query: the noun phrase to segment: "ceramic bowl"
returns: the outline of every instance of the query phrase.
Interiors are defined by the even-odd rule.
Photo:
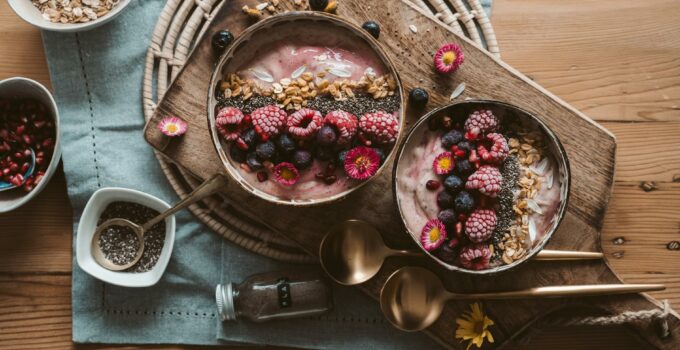
[[[58,167],[58,164],[61,157],[60,140],[60,127],[58,110],[55,102],[50,92],[42,84],[30,79],[19,77],[15,77],[0,81],[0,97],[11,98],[30,98],[38,101],[48,108],[54,120],[56,138],[54,148],[53,154],[48,167],[41,181],[31,192],[27,193],[20,189],[9,190],[0,192],[0,213],[8,212],[17,208],[28,202],[39,194],[43,190]]]
[[[447,269],[468,274],[483,275],[498,273],[509,270],[518,266],[529,260],[543,249],[559,226],[566,213],[568,204],[571,176],[569,162],[563,146],[553,131],[539,118],[517,107],[502,102],[482,100],[471,100],[445,106],[432,111],[424,116],[415,124],[398,151],[397,161],[393,171],[393,189],[400,215],[408,233],[416,243],[423,253]],[[558,189],[560,198],[556,211],[548,226],[547,231],[536,233],[543,235],[533,241],[524,257],[507,264],[483,270],[472,270],[445,262],[423,248],[420,242],[421,227],[409,227],[408,220],[405,215],[411,214],[411,210],[404,208],[400,187],[405,188],[408,175],[407,166],[409,162],[407,154],[412,156],[413,147],[422,145],[423,137],[428,130],[428,124],[435,119],[445,116],[452,116],[457,123],[466,120],[455,117],[466,117],[474,111],[481,109],[489,109],[497,115],[504,115],[503,120],[509,122],[517,122],[539,131],[543,136],[548,150],[557,166],[560,185]],[[431,204],[437,206],[436,202]],[[422,183],[418,182],[417,187]],[[432,174],[432,179],[436,175]]]
[[[392,148],[379,170],[373,177],[341,192],[328,196],[315,198],[297,199],[281,198],[257,188],[244,177],[238,168],[239,164],[230,159],[228,155],[228,144],[220,138],[215,125],[216,110],[217,103],[216,90],[224,74],[233,72],[239,67],[249,62],[256,53],[266,49],[263,43],[271,42],[271,33],[286,31],[294,33],[296,37],[304,38],[309,25],[321,25],[319,30],[334,31],[332,35],[342,35],[342,38],[348,37],[357,42],[366,43],[368,48],[375,57],[385,68],[385,72],[390,74],[396,79],[397,89],[401,98],[401,107],[398,113],[400,124],[399,136],[395,144],[399,143],[404,132],[405,112],[404,92],[397,72],[393,63],[378,41],[361,28],[339,17],[317,12],[290,12],[267,18],[251,26],[242,33],[238,37],[220,58],[213,73],[208,96],[208,115],[213,143],[225,169],[235,181],[240,186],[248,192],[267,201],[278,204],[298,206],[307,206],[333,202],[341,199],[378,177],[387,166],[395,153],[397,146]],[[312,45],[322,45],[326,43],[316,43]]]
[[[130,0],[120,0],[118,4],[112,8],[112,10],[103,16],[91,21],[83,23],[54,23],[43,18],[39,9],[34,6],[30,0],[8,0],[9,4],[15,13],[21,18],[28,23],[44,30],[60,32],[74,32],[91,30],[111,20],[119,14],[130,2]]]
[[[176,224],[174,215],[170,216],[165,219],[166,228],[164,246],[156,265],[150,271],[138,273],[107,270],[98,264],[94,259],[92,255],[91,245],[98,219],[109,204],[118,201],[125,201],[140,204],[160,212],[170,209],[170,205],[154,196],[138,191],[129,189],[112,187],[99,189],[91,196],[84,209],[77,229],[76,248],[76,255],[78,266],[92,276],[105,282],[115,285],[127,287],[146,287],[154,285],[159,281],[167,267],[172,253],[174,243]]]

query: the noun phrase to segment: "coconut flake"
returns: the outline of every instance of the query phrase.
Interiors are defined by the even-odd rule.
[[[261,11],[269,6],[269,3],[267,2],[262,3],[258,4],[255,8],[260,11]]]
[[[346,78],[351,77],[352,73],[348,71],[343,69],[333,68],[329,70],[329,74],[330,73],[336,76]]]
[[[410,26],[409,24],[409,28],[413,33],[417,33],[418,32],[418,28],[415,25],[411,24]]]
[[[528,224],[528,230],[530,239],[532,242],[536,240],[538,234],[535,222],[535,220],[530,220]]]
[[[461,95],[464,91],[466,87],[466,83],[462,82],[454,89],[450,96],[450,100],[452,101]]]
[[[306,69],[306,65],[302,65],[302,66],[298,68],[291,74],[291,78],[296,79],[302,75],[305,71]]]
[[[546,179],[545,181],[547,185],[548,190],[550,190],[553,186],[554,182],[554,178],[552,170],[551,172],[550,172],[546,175]]]
[[[257,78],[265,82],[272,83],[274,82],[274,78],[267,72],[263,70],[255,69],[251,69],[251,71],[255,76]]]
[[[527,202],[527,207],[533,211],[534,212],[541,215],[543,214],[543,212],[541,208],[535,200],[531,199],[527,199],[526,204]]]
[[[539,175],[544,175],[548,169],[550,164],[549,165],[549,161],[547,157],[544,157],[536,166],[532,166],[531,169],[533,172]]]
[[[370,76],[376,76],[376,74],[373,68],[371,67],[367,67],[364,72],[365,75]]]

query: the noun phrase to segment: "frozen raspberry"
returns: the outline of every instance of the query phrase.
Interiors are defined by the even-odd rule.
[[[488,133],[496,131],[499,125],[499,121],[497,117],[489,110],[479,110],[472,113],[465,122],[464,126],[466,131],[465,138],[472,140],[477,139],[480,135],[484,135]]]
[[[466,189],[471,190],[475,189],[487,196],[494,198],[497,196],[501,188],[502,182],[502,176],[500,172],[496,167],[488,165],[482,165],[477,171],[470,175],[466,183]]]
[[[477,243],[481,243],[490,238],[496,226],[497,219],[496,214],[493,210],[485,209],[478,209],[472,212],[465,223],[465,231],[470,241]]]
[[[498,133],[490,133],[486,135],[486,139],[491,145],[487,149],[487,145],[483,144],[479,144],[477,148],[477,152],[479,156],[485,162],[493,164],[501,164],[507,157],[509,153],[509,147],[507,142],[504,136]]]
[[[327,114],[324,119],[324,124],[329,125],[334,127],[338,134],[337,144],[344,145],[350,143],[353,137],[356,135],[358,127],[358,122],[357,117],[350,113],[339,110],[332,111]]]
[[[368,113],[363,116],[359,122],[359,126],[363,134],[366,136],[372,141],[379,144],[391,144],[396,142],[399,129],[399,122],[396,116],[393,114],[382,111],[378,111],[373,113]]]
[[[290,115],[288,118],[287,123],[288,132],[297,139],[305,140],[313,137],[323,124],[323,117],[320,112],[307,108],[303,108]]]
[[[251,120],[256,132],[258,133],[261,139],[265,141],[277,135],[286,128],[287,113],[282,109],[275,105],[270,105],[263,107],[257,109],[251,113]]]
[[[239,138],[242,124],[244,117],[243,113],[238,108],[232,107],[225,107],[220,109],[215,119],[216,128],[220,135],[227,141],[233,141]]]
[[[430,219],[425,225],[422,230],[421,235],[421,242],[424,249],[428,251],[432,251],[440,247],[444,242],[447,236],[447,232],[444,224],[440,220],[436,219]]]
[[[488,268],[491,255],[490,248],[486,245],[479,244],[463,247],[460,252],[459,259],[460,262],[463,267],[474,270],[482,270]]]

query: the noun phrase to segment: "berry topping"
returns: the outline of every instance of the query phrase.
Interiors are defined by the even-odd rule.
[[[305,169],[310,167],[313,161],[313,158],[311,153],[307,151],[303,150],[297,150],[293,155],[293,163],[297,169],[301,169],[299,170]]]
[[[213,48],[218,51],[222,51],[233,42],[234,38],[233,34],[231,32],[224,30],[214,33],[211,42]]]
[[[358,126],[358,122],[357,117],[350,113],[339,110],[328,112],[323,121],[325,125],[333,126],[338,135],[337,142],[338,144],[343,145],[348,144],[356,134]]]
[[[220,109],[215,119],[216,128],[220,135],[227,141],[233,141],[238,139],[241,127],[244,117],[243,113],[238,108],[232,107],[225,107]]]
[[[287,123],[288,132],[294,137],[298,139],[304,140],[312,138],[323,125],[323,117],[321,113],[315,110],[303,108],[290,115],[288,118]]]
[[[434,65],[438,72],[443,73],[449,73],[454,71],[463,63],[464,59],[464,55],[461,49],[457,44],[453,43],[447,43],[440,47],[437,51],[434,56]]]
[[[158,127],[163,134],[167,136],[174,137],[183,135],[187,130],[188,127],[186,122],[176,117],[166,117],[159,122]],[[27,134],[23,134],[23,141],[27,144],[31,144],[33,140]],[[22,130],[23,127],[19,126],[16,130]]]
[[[363,146],[359,146],[350,150],[345,157],[344,166],[345,171],[350,178],[360,180],[365,180],[376,174],[380,166],[380,160],[379,156],[375,150],[371,148]]]
[[[490,132],[494,132],[498,129],[499,122],[498,118],[493,114],[491,110],[479,110],[472,113],[465,122],[464,126],[466,131],[465,138],[471,140],[477,139],[481,135],[485,135]]]
[[[231,159],[239,163],[243,163],[246,161],[246,157],[247,155],[246,151],[232,145],[229,151]]]
[[[244,150],[247,150],[254,146],[258,139],[257,134],[254,129],[250,128],[242,132],[236,143],[237,147],[238,147]]]
[[[458,238],[452,237],[449,241],[443,244],[435,251],[435,255],[440,259],[445,262],[451,264],[455,263],[458,257],[456,248],[459,243]]]
[[[437,194],[437,203],[439,207],[443,209],[447,208],[451,208],[454,207],[455,202],[454,201],[454,196],[446,191],[443,191]]]
[[[464,184],[463,180],[458,177],[454,175],[449,175],[444,181],[444,186],[448,192],[452,193],[453,194],[457,193],[463,189],[465,184]]]
[[[374,21],[366,21],[361,27],[365,30],[375,38],[378,39],[381,30],[379,24]]]
[[[466,189],[471,190],[477,190],[481,193],[492,198],[496,197],[500,191],[502,183],[502,176],[499,170],[495,167],[488,165],[482,166],[474,173],[469,177],[466,183]]]
[[[483,144],[479,144],[477,148],[477,152],[479,156],[485,162],[495,164],[501,164],[507,157],[509,153],[509,147],[507,142],[504,136],[498,133],[490,133],[485,137],[492,145],[488,148]]]
[[[473,210],[475,206],[475,201],[471,194],[465,191],[461,191],[455,198],[454,207],[457,213],[467,213]]]
[[[250,152],[247,156],[246,162],[248,166],[251,170],[255,171],[259,170],[263,168],[263,164],[262,163],[258,158],[256,153],[254,152]]]
[[[449,131],[443,135],[441,139],[442,145],[444,148],[448,149],[457,144],[463,140],[463,136],[462,132],[459,131],[454,129]]]
[[[445,227],[443,223],[437,219],[430,219],[425,225],[422,230],[421,235],[421,242],[424,249],[428,251],[432,251],[436,249],[441,246],[444,242],[447,236],[447,232]]]
[[[295,184],[298,180],[300,176],[298,171],[294,165],[290,163],[286,162],[282,162],[275,166],[273,173],[277,182],[284,185],[289,186]]]
[[[451,153],[449,152],[443,152],[436,157],[433,162],[433,168],[434,172],[438,175],[445,175],[449,173],[453,170],[455,162]]]
[[[456,145],[458,150],[464,151],[465,152],[464,156],[465,155],[476,148],[474,146],[471,142],[464,140],[463,140]]]
[[[309,4],[311,9],[315,11],[324,11],[328,5],[329,4],[329,0],[309,0]]]
[[[296,145],[294,140],[292,139],[290,135],[286,134],[281,134],[276,141],[276,146],[279,151],[287,155],[289,155],[296,149]]]
[[[266,140],[277,135],[284,130],[286,123],[287,115],[285,111],[276,105],[271,105],[263,107],[257,109],[251,113],[251,117],[252,123],[256,131],[262,140]]]
[[[426,184],[426,188],[431,191],[437,190],[440,186],[441,184],[439,181],[435,180],[428,180]]]
[[[257,174],[257,178],[259,182],[263,182],[268,180],[268,173],[265,171],[259,171]]]
[[[447,226],[451,225],[455,225],[455,224],[457,220],[457,216],[454,210],[452,209],[446,209],[439,212],[437,218],[441,221]]]
[[[480,270],[488,268],[491,256],[491,252],[488,246],[482,244],[474,245],[463,247],[460,252],[459,260],[462,266],[469,269],[476,270]]]
[[[410,91],[409,98],[410,103],[419,108],[424,107],[427,103],[429,99],[429,95],[427,91],[425,89],[421,88],[415,88]]]
[[[363,134],[369,138],[372,141],[379,144],[391,144],[396,142],[399,129],[399,122],[397,118],[394,114],[382,111],[378,111],[373,113],[368,113],[363,116],[359,122],[359,126]]]
[[[333,145],[337,140],[337,134],[333,127],[327,125],[327,126],[322,127],[319,131],[317,135],[317,142],[322,145],[328,146],[329,145]]]
[[[465,231],[468,237],[472,242],[479,243],[483,242],[490,238],[496,226],[497,219],[496,214],[493,210],[485,209],[477,209],[472,212],[465,223]]]
[[[473,173],[475,169],[473,165],[469,160],[465,159],[457,159],[455,163],[455,169],[458,174],[464,177],[465,177]]]
[[[255,150],[256,154],[260,160],[268,160],[272,159],[275,155],[276,151],[276,148],[273,142],[269,141],[257,145]]]

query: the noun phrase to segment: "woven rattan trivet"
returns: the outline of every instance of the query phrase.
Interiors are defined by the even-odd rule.
[[[214,13],[225,0],[168,0],[155,27],[146,59],[143,92],[144,116],[147,121],[152,116],[156,101],[160,100],[169,85],[181,69],[194,44],[211,22]],[[189,207],[190,212],[211,229],[230,241],[253,252],[285,262],[306,263],[316,262],[316,259],[301,251],[297,245],[259,221],[239,211],[237,207],[231,204],[228,197],[220,194],[221,198],[214,196]],[[466,35],[479,45],[495,55],[499,55],[499,50],[492,26],[479,0],[413,0],[413,3],[433,14],[444,25],[458,33]],[[174,190],[180,198],[185,198],[200,182],[184,169],[168,161],[160,153],[155,154],[166,177]]]

